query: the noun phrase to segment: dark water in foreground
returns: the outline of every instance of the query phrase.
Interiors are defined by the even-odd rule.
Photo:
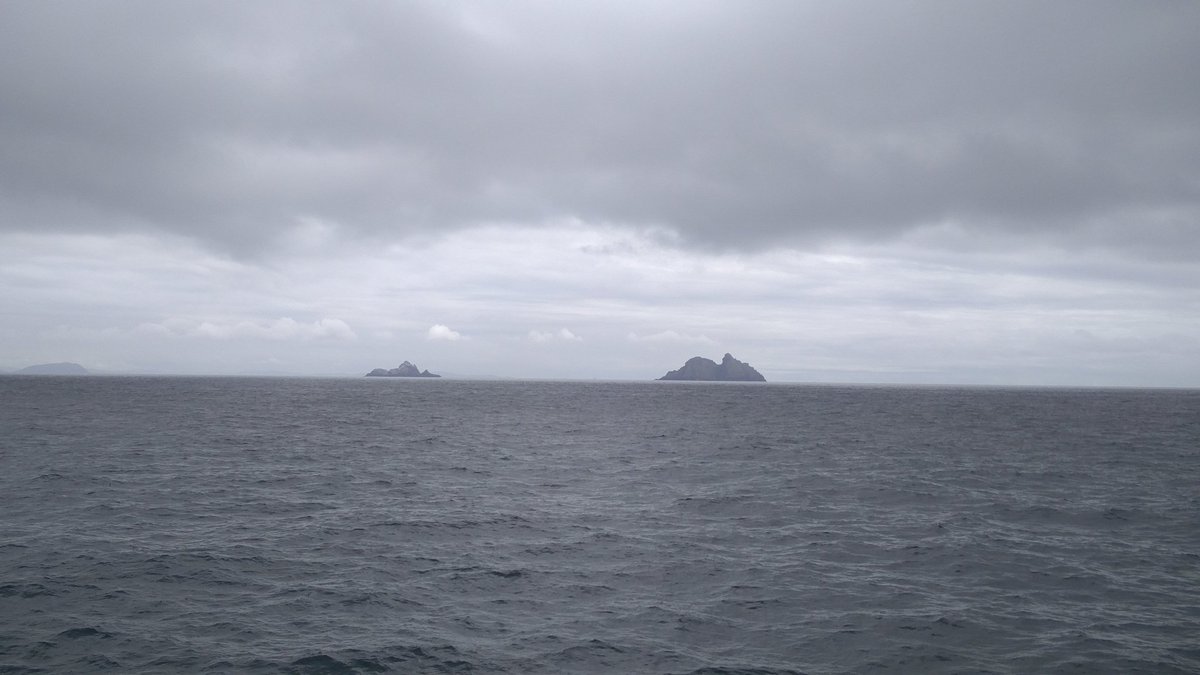
[[[1200,391],[962,389],[381,380],[54,378],[3,377],[0,385],[0,672],[808,673],[1200,672]]]

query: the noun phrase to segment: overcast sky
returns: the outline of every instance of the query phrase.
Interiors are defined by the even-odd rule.
[[[18,0],[0,6],[0,370],[69,359],[97,372],[356,375],[409,360],[436,372],[467,376],[652,379],[695,355],[735,354],[775,381],[1200,386],[1200,3],[1190,1],[564,2],[69,2]]]

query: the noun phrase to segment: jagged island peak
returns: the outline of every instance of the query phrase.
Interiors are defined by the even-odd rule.
[[[727,381],[766,382],[765,377],[749,364],[737,360],[727,352],[719,365],[710,359],[698,356],[690,359],[679,370],[672,370],[659,379],[664,380],[697,381]]]
[[[366,374],[367,377],[412,377],[435,378],[441,377],[440,375],[432,373],[427,370],[422,371],[414,364],[408,361],[404,361],[399,367],[390,369],[377,368]]]

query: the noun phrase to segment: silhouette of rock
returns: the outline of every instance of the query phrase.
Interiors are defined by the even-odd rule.
[[[748,364],[737,360],[730,354],[726,352],[720,364],[703,357],[694,357],[688,360],[682,368],[668,372],[659,380],[706,381],[739,381],[766,382],[765,378],[756,370]]]
[[[17,371],[16,374],[33,375],[87,375],[90,373],[85,368],[78,364],[69,362],[62,362],[60,363],[40,364],[27,367]]]
[[[434,374],[426,370],[422,371],[415,365],[405,360],[401,365],[396,368],[386,370],[378,367],[365,375],[371,377],[414,377],[437,378],[441,375]]]

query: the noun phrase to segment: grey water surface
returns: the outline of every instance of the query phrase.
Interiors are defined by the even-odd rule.
[[[439,673],[1200,673],[1200,391],[860,387],[681,383],[481,382],[455,380],[54,377],[0,377],[0,673],[64,672]]]

